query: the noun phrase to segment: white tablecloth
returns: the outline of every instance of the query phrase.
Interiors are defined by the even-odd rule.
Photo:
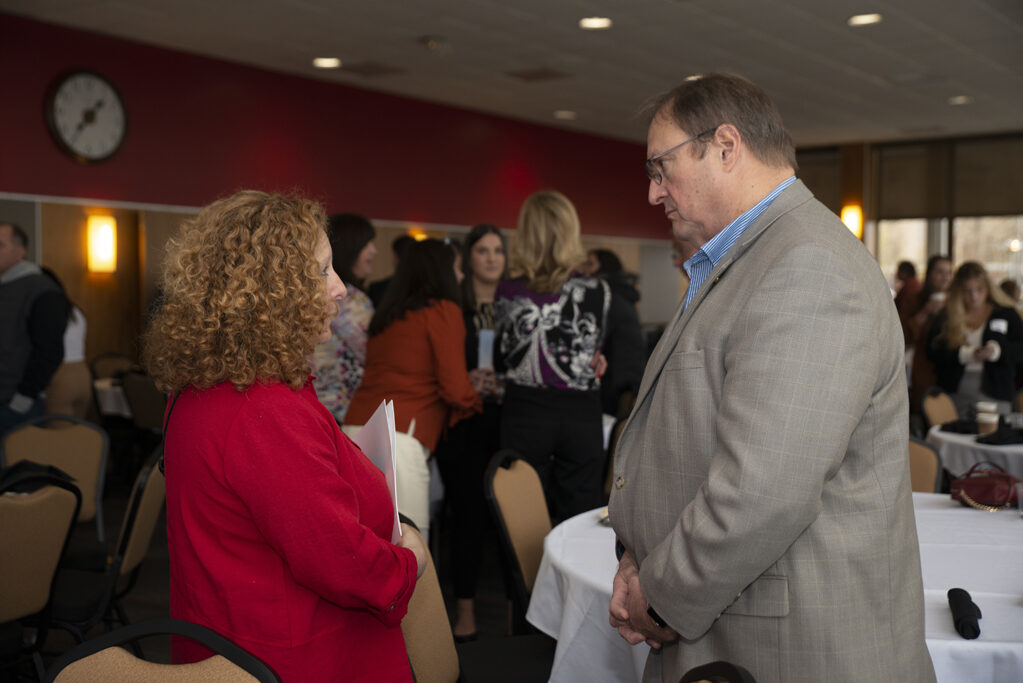
[[[94,379],[93,384],[98,404],[98,410],[103,415],[110,415],[131,418],[132,414],[123,387],[119,384],[114,384],[114,380],[108,377]]]
[[[962,507],[942,494],[913,494],[920,545],[925,597],[926,640],[940,683],[1002,683],[1023,681],[1023,520],[1016,509],[991,514]],[[617,563],[613,553],[613,530],[599,523],[600,511],[594,510],[565,521],[549,534],[526,618],[540,630],[559,640],[550,681],[557,682],[639,682],[648,649],[645,645],[631,647],[608,625],[608,604]],[[980,638],[972,641],[962,639],[954,630],[945,592],[954,586],[968,590],[983,612]]]
[[[982,444],[976,441],[976,435],[951,433],[940,430],[940,425],[936,425],[929,430],[926,439],[939,453],[944,467],[957,476],[963,474],[973,465],[980,462],[992,462],[1018,477],[1023,478],[1023,444],[1006,445],[998,446]]]

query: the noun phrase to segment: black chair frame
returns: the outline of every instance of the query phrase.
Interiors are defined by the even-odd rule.
[[[127,625],[76,646],[56,659],[46,674],[44,683],[52,683],[62,670],[74,662],[111,647],[118,646],[146,637],[156,635],[173,635],[186,637],[199,643],[228,660],[248,673],[261,683],[280,683],[281,679],[268,665],[254,655],[209,628],[189,622],[171,619],[156,619]]]

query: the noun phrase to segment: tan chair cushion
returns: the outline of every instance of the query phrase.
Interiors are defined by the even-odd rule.
[[[55,683],[138,683],[145,682],[168,683],[194,683],[200,681],[207,683],[248,683],[258,680],[222,656],[217,655],[196,663],[178,665],[160,664],[139,659],[120,647],[111,647],[70,664],[55,678]]]
[[[0,624],[40,612],[48,601],[52,581],[73,517],[76,501],[73,492],[54,486],[47,486],[26,494],[10,493],[0,494],[0,601]]]
[[[935,493],[940,463],[937,453],[925,445],[910,440],[909,445],[909,458],[911,481],[911,487],[914,492]]]
[[[146,556],[165,498],[165,479],[159,468],[154,466],[147,480],[134,526],[126,548],[121,568],[121,575],[128,574],[136,568]],[[128,522],[127,515],[122,525],[121,534],[125,532],[124,525]],[[131,509],[132,501],[130,499],[128,509]]]
[[[418,683],[453,683],[458,679],[460,670],[458,658],[441,590],[433,562],[429,558],[427,567],[417,583],[406,614],[401,625],[406,644],[407,653]],[[406,533],[418,533],[412,529],[407,529]]]
[[[6,462],[9,466],[21,460],[28,460],[42,464],[56,466],[74,478],[74,482],[83,495],[79,521],[88,521],[94,519],[96,514],[96,500],[103,454],[103,434],[95,429],[79,424],[64,423],[58,428],[45,428],[33,425],[16,430],[8,434],[4,444]]]
[[[552,529],[541,482],[535,470],[523,460],[515,460],[509,469],[497,468],[493,482],[494,495],[515,551],[527,591],[531,592],[543,553],[543,540]]]

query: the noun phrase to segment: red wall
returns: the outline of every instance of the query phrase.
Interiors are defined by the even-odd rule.
[[[234,64],[0,14],[0,80],[4,92],[0,106],[0,192],[82,197],[198,207],[237,188],[296,189],[322,200],[330,211],[358,211],[376,218],[467,225],[486,221],[514,228],[520,202],[532,191],[547,187],[559,189],[576,202],[585,233],[667,239],[669,227],[660,208],[647,206],[643,145],[615,141]],[[90,68],[110,78],[122,93],[128,112],[128,137],[118,154],[102,164],[83,167],[62,154],[48,134],[43,113],[46,91],[59,74],[75,68]]]

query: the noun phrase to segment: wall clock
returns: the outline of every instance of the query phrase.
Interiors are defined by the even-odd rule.
[[[54,139],[62,150],[81,163],[89,164],[102,161],[112,156],[120,147],[126,134],[127,120],[124,103],[115,86],[103,76],[91,71],[75,71],[61,77],[48,94],[45,111],[48,126]]]

